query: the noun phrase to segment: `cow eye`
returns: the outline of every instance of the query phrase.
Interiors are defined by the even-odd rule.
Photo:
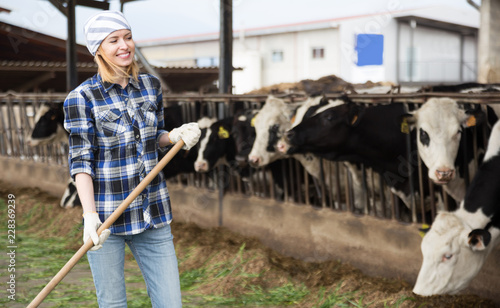
[[[421,128],[420,129],[419,131],[420,135],[420,141],[424,146],[428,146],[430,142],[430,138],[427,132]]]
[[[444,254],[442,258],[443,263],[444,261],[448,261],[448,260],[452,259],[453,255],[454,254]]]

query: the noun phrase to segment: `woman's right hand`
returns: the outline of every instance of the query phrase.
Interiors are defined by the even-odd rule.
[[[83,242],[85,243],[89,238],[93,241],[94,245],[90,250],[94,251],[100,249],[109,236],[111,231],[108,229],[103,230],[100,235],[97,234],[97,230],[102,224],[98,214],[94,212],[86,213],[83,215],[84,219],[84,225]]]

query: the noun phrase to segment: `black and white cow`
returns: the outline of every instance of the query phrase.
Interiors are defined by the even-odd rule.
[[[27,144],[31,146],[38,146],[52,144],[63,144],[67,145],[69,141],[67,132],[63,126],[64,119],[63,104],[61,103],[56,103],[52,104],[42,104],[36,114],[34,121],[34,127],[27,139]],[[76,190],[76,185],[71,177],[68,181],[67,186],[60,201],[60,207],[69,208],[82,205]]]
[[[197,159],[194,164],[195,172],[207,172],[222,163],[229,164],[228,162],[235,160],[236,152],[236,143],[231,133],[234,121],[233,117],[229,117],[218,121],[214,118],[203,118],[198,121],[199,126],[202,132],[200,139]]]
[[[236,161],[243,166],[248,164],[248,156],[251,150],[256,137],[255,126],[255,117],[258,112],[258,109],[250,109],[242,111],[235,114],[234,118],[233,127],[231,134],[235,138],[236,152]]]
[[[254,123],[256,137],[248,157],[250,164],[255,167],[260,167],[265,166],[277,160],[288,157],[288,155],[277,151],[277,145],[281,135],[289,129],[293,122],[293,115],[296,115],[297,110],[304,102],[292,104],[286,104],[284,100],[277,98],[273,96],[269,96],[264,105],[255,116]],[[321,166],[319,158],[308,153],[301,153],[291,156],[295,159],[299,161],[307,172],[316,180],[321,179]],[[322,97],[312,99],[319,103]]]
[[[454,294],[467,287],[470,282],[479,272],[492,249],[500,243],[500,121],[493,126],[484,160],[467,190],[464,200],[455,212],[439,212],[431,227],[422,240],[421,247],[423,258],[423,262],[414,287],[413,292],[423,296],[428,296],[436,294]]]
[[[290,157],[298,161],[304,168],[307,173],[312,176],[313,181],[316,187],[317,194],[321,196],[321,182],[323,180],[326,188],[327,198],[333,197],[333,189],[331,185],[331,176],[321,176],[327,173],[327,166],[322,167],[321,158],[311,153],[305,152],[289,155],[280,149],[280,142],[285,132],[292,127],[299,125],[303,119],[308,118],[324,106],[332,102],[322,96],[308,97],[305,101],[291,104],[287,104],[281,99],[271,96],[269,96],[261,110],[257,114],[254,119],[254,123],[256,132],[256,138],[248,157],[251,165],[256,166],[264,166],[277,160]],[[366,199],[363,194],[361,178],[361,170],[355,164],[346,164],[353,176],[353,185],[355,196],[355,211],[362,211],[362,200]]]
[[[469,174],[474,175],[475,167],[473,151],[475,146],[481,156],[484,152],[485,146],[482,133],[477,134],[476,144],[474,144],[472,127],[483,128],[479,125],[484,122],[485,115],[480,108],[468,110],[462,109],[454,99],[445,98],[431,98],[418,109],[404,119],[417,130],[417,145],[419,154],[428,169],[428,176],[435,184],[444,185],[445,190],[459,203],[464,199],[466,189],[464,177]],[[465,168],[469,169],[467,174]],[[468,153],[468,157],[463,156]]]
[[[47,144],[55,144],[59,143],[68,144],[68,134],[63,127],[64,115],[62,103],[55,103],[53,104],[42,104],[35,115],[34,123],[35,123],[34,127],[27,139],[27,144],[31,146],[35,146]]]
[[[78,195],[77,191],[76,184],[72,178],[70,177],[67,183],[67,185],[62,197],[61,196],[60,202],[60,206],[64,208],[70,208],[78,206],[81,206],[81,202]]]
[[[288,154],[301,153],[311,153],[332,161],[345,161],[355,164],[361,164],[380,174],[394,193],[410,208],[412,201],[411,181],[413,182],[417,199],[419,198],[419,186],[416,154],[408,156],[407,145],[407,133],[410,133],[411,148],[416,149],[415,129],[407,132],[401,129],[401,118],[408,112],[402,104],[390,104],[367,107],[358,106],[344,97],[329,104],[319,109],[315,115],[304,120],[298,125],[286,133],[288,148],[286,148]],[[425,196],[428,196],[428,185],[424,178],[423,189]]]
[[[273,163],[270,164],[268,170],[250,170],[250,166],[245,159],[240,159],[249,154],[255,135],[255,130],[252,124],[253,115],[256,113],[252,111],[237,112],[234,116],[217,121],[213,118],[201,118],[198,123],[202,132],[199,144],[198,157],[194,165],[196,172],[207,172],[212,170],[217,166],[221,164],[227,165],[240,176],[249,189],[253,186],[255,181],[262,182],[265,176],[267,181],[273,180],[276,195],[279,199],[283,193],[283,172],[281,164]],[[237,160],[237,156],[242,157]]]
[[[479,109],[467,111],[460,107],[456,101],[448,98],[431,98],[419,109],[406,116],[402,116],[403,122],[412,126],[412,149],[414,149],[415,130],[416,134],[418,152],[427,168],[429,177],[437,184],[448,184],[443,187],[458,203],[463,199],[465,192],[465,185],[464,176],[474,173],[473,152],[473,146],[477,147],[479,152],[484,151],[482,134],[477,134],[477,143],[473,144],[472,130],[468,128],[484,121],[484,113]],[[401,125],[395,114],[393,119],[390,114],[384,115],[379,113],[380,119],[372,119],[372,129],[380,133],[378,137],[374,136],[375,140],[387,140],[385,136],[399,136],[400,138],[393,139],[394,143],[400,143],[397,151],[393,152],[400,156],[406,153],[401,146],[405,144],[401,134]],[[316,134],[320,134],[318,138],[316,152],[320,148],[324,151],[322,155],[339,156],[338,150],[346,152],[346,149],[341,149],[342,141],[336,145],[331,142],[339,137],[332,137],[334,140],[319,140],[325,135],[320,133],[325,127],[316,123]],[[336,109],[329,107],[326,116],[332,118],[339,115],[342,117],[342,106],[330,105]],[[398,109],[402,112],[402,107],[375,106],[364,110],[370,114],[375,114],[377,110]],[[392,121],[394,133],[380,131],[380,127],[386,127]],[[385,150],[381,149],[377,150],[374,145],[371,155],[381,155]],[[401,160],[396,160],[392,163],[402,167]],[[363,156],[370,161],[369,152],[364,152]],[[296,140],[300,140],[302,132],[296,131],[297,136]],[[326,146],[321,146],[321,142],[332,145],[330,149]],[[369,135],[374,135],[368,129],[364,132]],[[330,130],[331,134],[339,135],[337,131]],[[469,155],[466,162],[464,155],[467,151]],[[462,134],[467,134],[468,138],[461,138]],[[315,134],[315,131],[308,131],[307,134]],[[360,159],[351,157],[349,159],[355,161]],[[338,161],[339,157],[329,157]],[[469,173],[465,173],[465,167],[469,169]],[[386,162],[386,167],[391,165],[390,162]],[[407,195],[399,192],[400,197]],[[344,142],[353,143],[352,139]],[[353,128],[357,133],[361,131]],[[290,132],[289,136],[295,134]]]

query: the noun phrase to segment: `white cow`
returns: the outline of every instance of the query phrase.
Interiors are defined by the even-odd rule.
[[[455,212],[440,212],[422,241],[421,246],[423,261],[413,292],[423,296],[428,296],[436,294],[454,294],[467,287],[470,282],[480,270],[492,249],[500,243],[500,122],[496,122],[489,139],[489,145],[484,159],[468,189],[464,200]]]
[[[458,174],[457,167],[465,168],[464,161],[456,161],[463,132],[466,127],[470,127],[475,125],[479,118],[483,118],[482,111],[478,110],[468,114],[464,109],[461,109],[455,100],[448,98],[431,98],[417,110],[411,113],[411,116],[407,117],[409,123],[415,125],[417,132],[417,145],[419,154],[425,164],[428,168],[428,176],[435,184],[444,185],[445,190],[459,203],[463,200],[465,193],[465,182],[464,177]],[[471,175],[475,173],[474,163],[472,162],[472,140],[470,140],[470,144],[462,146],[468,147],[469,154],[471,158],[468,168]],[[482,145],[478,145],[481,152]]]

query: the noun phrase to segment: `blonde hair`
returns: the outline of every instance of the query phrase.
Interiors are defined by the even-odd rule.
[[[101,77],[104,82],[117,83],[120,78],[127,77],[131,77],[136,80],[138,80],[139,66],[137,62],[134,58],[131,64],[125,69],[116,65],[109,60],[102,51],[102,46],[99,46],[98,52],[95,56],[94,59],[98,66],[98,71]]]

